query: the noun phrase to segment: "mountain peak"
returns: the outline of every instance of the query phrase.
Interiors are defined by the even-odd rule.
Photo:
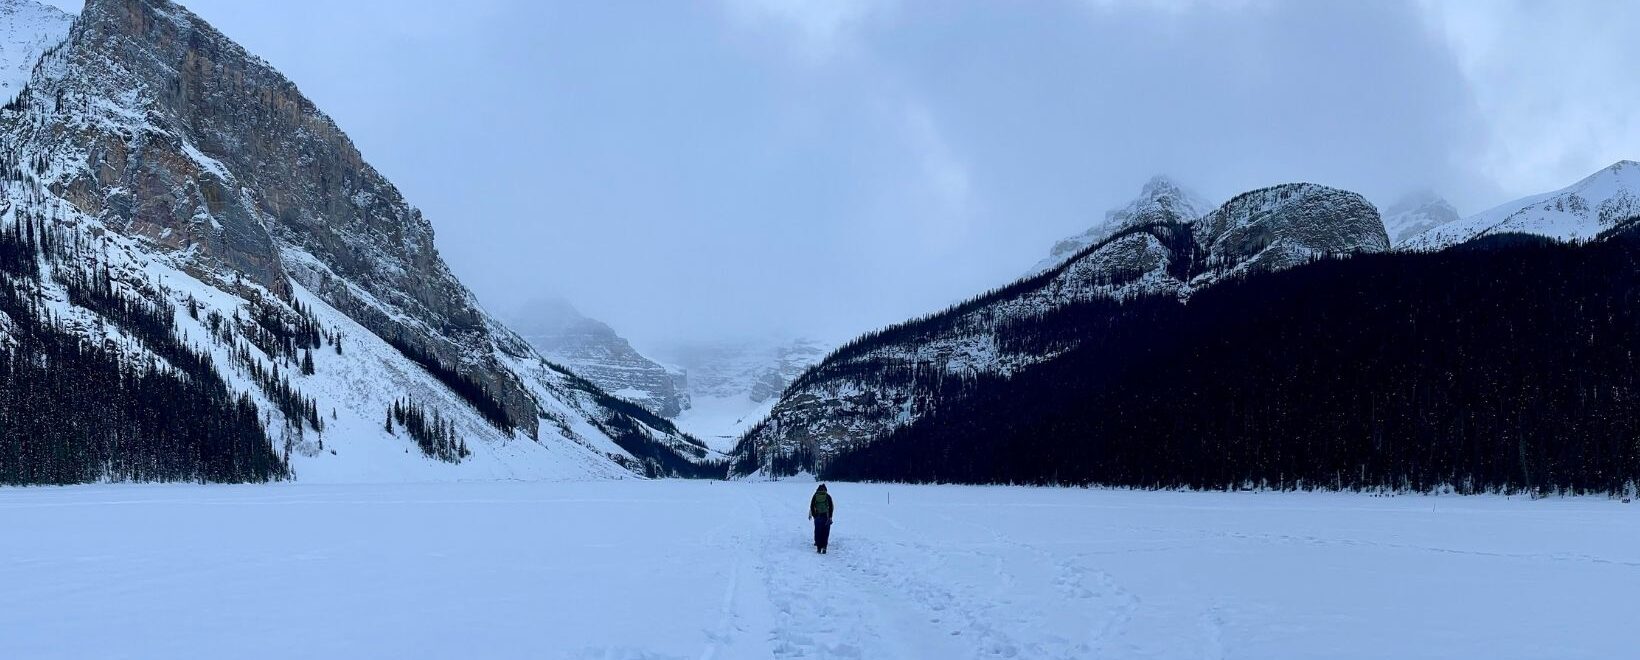
[[[255,405],[318,430],[321,409],[331,409],[339,452],[297,451],[316,472],[377,461],[419,469],[419,453],[370,453],[405,438],[381,423],[385,412],[408,401],[449,430],[459,426],[489,470],[525,469],[524,475],[580,470],[542,453],[550,446],[587,452],[586,474],[687,472],[707,451],[663,419],[614,398],[588,381],[544,360],[520,337],[478,307],[476,299],[438,256],[430,223],[361,154],[341,129],[281,73],[184,8],[165,0],[89,0],[81,15],[29,65],[28,91],[0,113],[0,150],[34,166],[0,183],[20,209],[97,237],[100,248],[74,253],[82,272],[120,272],[123,289],[147,292],[153,304],[189,308],[188,319],[215,319],[186,336],[206,347],[233,387],[249,384]],[[291,367],[300,347],[312,363],[287,381],[242,375]],[[441,447],[438,461],[460,462],[468,452]],[[320,351],[316,337],[331,339],[335,352]],[[80,305],[80,320],[99,313]],[[587,326],[589,335],[602,335],[607,328]]]
[[[1385,227],[1392,244],[1398,245],[1404,241],[1437,227],[1459,221],[1461,217],[1455,207],[1443,197],[1431,189],[1423,189],[1408,193],[1384,209],[1383,216]]]
[[[1640,187],[1640,163],[1632,160],[1620,160],[1586,177],[1574,186],[1578,188],[1585,188],[1607,181],[1615,182],[1619,185],[1626,185],[1632,187]]]
[[[1208,260],[1219,268],[1272,270],[1294,266],[1322,254],[1345,254],[1353,252],[1378,252],[1388,250],[1390,243],[1377,209],[1358,193],[1313,183],[1288,183],[1242,193],[1198,221],[1198,240],[1209,249]]]
[[[1176,181],[1166,174],[1155,174],[1144,185],[1141,190],[1142,196],[1153,197],[1161,194],[1174,193],[1178,192],[1180,188]]]
[[[1444,197],[1431,188],[1419,188],[1406,193],[1397,198],[1395,202],[1387,207],[1385,211],[1392,211],[1416,208],[1428,205],[1448,204]]]
[[[1159,201],[1166,200],[1175,200],[1193,207],[1208,206],[1200,197],[1168,175],[1158,174],[1151,177],[1141,189],[1140,195],[1134,202],[1145,200]],[[1204,212],[1211,209],[1203,209]]]
[[[674,418],[689,407],[689,397],[682,390],[682,377],[634,349],[628,340],[605,322],[585,316],[569,301],[561,297],[545,297],[520,308],[512,314],[509,323],[525,341],[550,360],[589,380],[607,392],[637,404],[662,417]]]
[[[104,34],[116,33],[136,37],[160,36],[166,27],[173,31],[180,29],[203,29],[217,35],[215,29],[183,7],[166,0],[86,0],[81,16],[81,22],[90,30]],[[163,24],[155,19],[164,19],[169,26]]]
[[[1108,210],[1102,222],[1077,235],[1062,240],[1055,244],[1048,257],[1037,263],[1030,272],[1036,274],[1050,270],[1087,248],[1129,227],[1152,222],[1187,222],[1200,217],[1212,210],[1212,206],[1198,195],[1179,184],[1168,175],[1158,174],[1150,178],[1141,188],[1139,196],[1129,201],[1125,206]]]

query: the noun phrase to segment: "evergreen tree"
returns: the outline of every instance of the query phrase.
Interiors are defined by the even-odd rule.
[[[1082,302],[1006,323],[996,339],[1009,350],[1054,351],[1057,357],[1007,377],[968,374],[869,357],[875,345],[930,331],[928,323],[893,328],[850,345],[849,376],[868,388],[885,383],[908,390],[927,412],[912,423],[816,466],[827,479],[1111,485],[1147,488],[1387,489],[1620,494],[1640,476],[1640,407],[1640,270],[1640,237],[1630,232],[1581,246],[1518,236],[1496,236],[1436,254],[1383,254],[1324,260],[1291,270],[1233,278],[1194,293],[1186,304],[1171,296]],[[811,455],[763,457],[744,447],[742,457],[788,471],[815,465]]]

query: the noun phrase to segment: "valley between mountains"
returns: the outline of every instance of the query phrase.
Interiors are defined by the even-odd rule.
[[[1640,245],[1640,165],[1623,160],[1568,186],[1464,217],[1437,194],[1424,191],[1381,208],[1357,193],[1314,183],[1276,183],[1215,203],[1162,175],[1084,232],[1061,241],[1015,282],[834,346],[793,336],[637,348],[610,326],[554,299],[499,317],[486,311],[438,255],[431,225],[293,82],[183,7],[163,0],[92,0],[78,16],[20,0],[4,4],[4,85],[13,95],[0,115],[0,482],[19,485],[121,481],[324,482],[665,477],[854,479],[1218,489],[1618,493],[1634,491],[1640,452],[1626,430],[1637,426],[1633,263]]]

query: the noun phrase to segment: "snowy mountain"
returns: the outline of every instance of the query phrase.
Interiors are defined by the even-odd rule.
[[[341,130],[288,80],[190,12],[165,0],[90,0],[60,46],[47,50],[32,71],[26,94],[0,112],[3,194],[0,228],[11,232],[13,270],[0,281],[19,301],[0,322],[0,338],[21,360],[49,350],[76,360],[103,359],[72,343],[106,352],[115,369],[222,391],[200,398],[200,405],[254,406],[253,421],[279,458],[254,470],[201,471],[202,454],[239,466],[254,447],[160,446],[140,457],[123,445],[83,446],[86,434],[61,436],[68,446],[46,451],[27,438],[0,447],[0,475],[17,468],[15,480],[166,479],[228,474],[231,481],[281,477],[337,481],[514,477],[573,477],[697,473],[713,454],[668,423],[543,360],[526,342],[482,310],[437,254],[430,224],[367,162]],[[144,420],[150,405],[134,391],[113,403]],[[42,450],[75,460],[38,474]],[[0,395],[27,395],[26,383],[0,381]],[[20,411],[34,424],[70,410]],[[14,9],[8,16],[37,16],[44,10]],[[243,417],[225,408],[207,419]],[[123,466],[168,464],[159,472]],[[181,431],[162,424],[149,437]]]
[[[684,388],[684,374],[673,371],[641,354],[607,324],[585,316],[567,301],[560,299],[538,301],[511,316],[510,324],[527,342],[548,359],[573,371],[611,394],[631,401],[662,417],[674,418],[690,407],[689,395]]]
[[[1640,393],[1640,308],[1632,303],[1640,284],[1639,216],[1591,242],[1571,244],[1517,234],[1487,236],[1452,250],[1366,254],[1229,279],[1195,291],[1189,299],[1154,296],[1092,302],[1035,320],[1017,320],[1003,337],[1008,345],[1072,347],[1006,378],[927,369],[911,375],[928,400],[910,422],[868,442],[814,453],[815,476],[822,480],[1071,485],[1207,489],[1275,488],[1478,493],[1633,493],[1640,478],[1640,448],[1633,441],[1640,414],[1633,402]],[[855,381],[868,386],[897,377],[886,365],[880,377],[858,369]],[[800,456],[769,461],[805,467]]]
[[[757,338],[705,342],[677,343],[661,348],[656,354],[682,371],[691,407],[674,420],[679,427],[712,444],[727,449],[748,427],[765,417],[780,395],[790,383],[824,356],[826,350],[818,342],[808,339]]]
[[[47,49],[62,42],[67,36],[74,17],[56,8],[30,0],[0,0],[0,95],[6,102],[16,97],[31,77],[34,66]]]
[[[847,344],[793,382],[767,419],[749,431],[737,447],[735,472],[787,474],[824,465],[828,457],[875,442],[945,404],[954,393],[946,390],[948,374],[968,380],[1003,378],[1098,339],[1096,334],[1082,332],[1042,341],[1036,328],[1062,323],[1089,306],[1106,301],[1156,297],[1187,299],[1194,293],[1243,274],[1282,270],[1332,255],[1386,251],[1390,244],[1377,210],[1358,194],[1311,184],[1288,184],[1246,192],[1194,221],[1180,221],[1175,213],[1127,228],[1079,252],[1062,265],[934,314],[866,335]]]
[[[1460,221],[1461,217],[1453,206],[1443,198],[1431,191],[1419,191],[1406,196],[1382,211],[1384,222],[1392,244],[1399,245],[1411,238],[1425,233],[1437,227],[1442,227]]]
[[[1154,222],[1184,222],[1196,219],[1212,210],[1212,206],[1198,195],[1180,186],[1166,176],[1157,175],[1144,184],[1139,196],[1123,207],[1107,211],[1103,221],[1080,234],[1061,240],[1053,246],[1049,256],[1036,264],[1028,274],[1034,275],[1053,269],[1089,247],[1128,227]]]
[[[1436,227],[1409,239],[1398,246],[1410,250],[1437,250],[1484,236],[1512,233],[1536,235],[1562,240],[1588,240],[1640,213],[1640,162],[1625,160],[1613,164],[1565,188],[1512,201],[1456,222]]]

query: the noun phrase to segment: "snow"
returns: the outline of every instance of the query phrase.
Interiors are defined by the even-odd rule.
[[[1424,190],[1409,194],[1383,210],[1381,216],[1392,245],[1398,245],[1412,238],[1438,227],[1460,221],[1461,217],[1451,203],[1432,191]]]
[[[1458,244],[1485,235],[1508,233],[1524,233],[1571,241],[1591,240],[1620,222],[1640,214],[1640,163],[1633,161],[1619,161],[1563,189],[1521,198],[1492,208],[1460,221],[1438,226],[1408,240],[1399,247],[1410,250],[1435,250]]]
[[[198,165],[202,171],[209,173],[225,184],[232,183],[234,179],[225,166],[219,161],[203,153],[190,142],[183,140],[180,145],[184,154]]]
[[[1155,175],[1142,187],[1140,195],[1122,207],[1108,210],[1102,221],[1080,234],[1063,239],[1054,245],[1049,255],[1033,266],[1026,276],[1034,276],[1057,268],[1075,255],[1130,226],[1167,218],[1182,221],[1194,220],[1214,210],[1214,206],[1203,198],[1164,175]]]
[[[704,442],[713,450],[726,453],[731,451],[741,435],[753,425],[767,417],[779,399],[772,397],[760,402],[751,401],[746,395],[696,396],[691,399],[691,406],[671,421]]]
[[[637,400],[648,396],[648,392],[635,388],[624,388],[617,390],[610,391],[607,393],[617,397],[630,400]]]
[[[771,334],[703,342],[678,342],[657,347],[655,354],[675,372],[684,373],[688,407],[671,420],[680,428],[721,451],[731,448],[743,432],[768,415],[789,383],[824,357],[827,351],[821,341]]]
[[[599,398],[546,365],[514,335],[478,309],[475,300],[433,253],[417,272],[421,284],[449,299],[451,314],[475,313],[483,328],[452,330],[447,317],[404,294],[407,268],[423,238],[431,246],[431,226],[394,193],[384,203],[398,231],[390,238],[358,233],[342,237],[357,267],[342,275],[267,211],[234,163],[205,154],[196,136],[164,118],[162,86],[172,80],[172,68],[132,68],[133,60],[97,50],[109,44],[79,43],[42,57],[41,52],[64,39],[71,17],[28,0],[0,1],[0,92],[14,69],[38,91],[23,115],[10,113],[2,146],[17,162],[43,163],[43,173],[1,185],[0,223],[15,223],[25,212],[68,230],[92,247],[75,252],[74,268],[112,270],[120,287],[176,307],[179,336],[211,358],[231,390],[248,394],[263,413],[263,423],[277,451],[288,451],[294,477],[305,482],[341,483],[484,479],[628,478],[635,476],[632,457],[599,427],[612,415]],[[220,232],[257,229],[220,222],[232,214],[189,208],[171,224],[133,223],[116,211],[136,203],[134,189],[95,186],[99,202],[67,202],[64,191],[82,190],[100,156],[88,144],[133,143],[137,134],[156,151],[149,160],[181,159],[172,169],[175,196],[192,199],[188,179],[215,180],[238,194],[237,212],[268,229],[273,252],[263,255],[279,264],[241,281],[235,249],[209,249]],[[284,283],[314,316],[324,334],[342,333],[345,352],[336,352],[328,340],[311,354],[316,374],[302,374],[287,356],[269,355],[254,346],[240,329],[213,332],[206,321],[214,313],[229,319],[248,318],[253,298],[277,307],[281,298],[268,288]],[[540,418],[519,420],[522,429],[540,428],[538,433],[508,432],[492,427],[472,405],[384,340],[393,324],[454,350],[440,358],[462,373],[520,386],[504,397],[512,409],[537,408]],[[408,436],[385,428],[392,403],[412,399],[450,424],[473,454],[454,465],[427,458]],[[89,309],[80,309],[47,277],[40,301],[64,327],[100,344],[109,340],[134,360],[153,356],[141,343]],[[252,364],[266,369],[280,362],[294,389],[315,401],[325,431],[295,432],[251,376]],[[142,7],[205,41],[221,68],[248,56],[180,7]],[[245,69],[277,85],[285,80],[256,60],[245,59]],[[686,441],[671,430],[647,429],[653,441],[677,447]],[[377,195],[356,189],[339,193],[355,203],[368,203]],[[308,215],[302,201],[285,199],[274,206]],[[352,217],[345,213],[311,220],[329,227]],[[390,184],[373,179],[362,187],[392,192]],[[98,4],[89,21],[119,8]],[[255,253],[257,240],[228,237]],[[308,206],[335,210],[320,198]],[[190,301],[197,301],[198,318],[189,317]],[[51,98],[74,99],[58,109]]]
[[[60,43],[67,37],[73,17],[57,8],[28,0],[0,0],[0,93],[0,104],[14,99],[30,79],[35,65],[47,49]]]
[[[633,473],[611,461],[610,456],[630,456],[584,418],[588,413],[558,400],[571,393],[548,391],[545,367],[530,367],[523,358],[507,366],[533,390],[542,407],[569,427],[543,422],[536,441],[520,433],[507,435],[487,423],[473,408],[382,339],[293,280],[291,290],[327,332],[341,332],[345,351],[337,354],[329,344],[312,351],[315,374],[287,373],[294,386],[317,401],[326,432],[307,434],[289,458],[295,479],[317,483],[418,482],[441,480],[631,478]],[[89,228],[94,241],[88,252],[115,274],[121,289],[130,289],[133,282],[162,291],[164,300],[176,306],[177,335],[210,357],[232,390],[249,394],[263,413],[276,450],[281,449],[283,417],[231,353],[243,340],[228,344],[215,337],[203,319],[213,310],[227,317],[249,315],[246,299],[211,284],[177,264],[185,257],[154,252],[143,240],[102,230],[102,223],[61,204],[46,210],[66,224]],[[391,434],[383,428],[386,415],[394,400],[410,399],[438,411],[457,428],[473,454],[454,466],[426,456],[405,433]],[[42,278],[40,303],[63,325],[100,344],[111,342],[134,358],[162,360],[112,324],[98,322],[97,314],[71,304],[65,291],[49,276]],[[0,224],[16,223],[16,206],[0,212]],[[274,359],[254,349],[254,359],[271,368]],[[292,250],[285,256],[297,264],[312,257]],[[187,314],[186,300],[198,302],[199,319]],[[4,190],[21,197],[16,183]]]
[[[1603,499],[1512,500],[1499,497],[1373,497],[1359,494],[1171,493],[1094,490],[832,484],[839,511],[830,555],[813,553],[803,512],[813,483],[631,482],[488,482],[374,485],[173,486],[125,485],[0,490],[0,658],[396,657],[687,658],[1603,658],[1630,657],[1640,640],[1631,603],[1640,583],[1640,517],[1634,507]]]

